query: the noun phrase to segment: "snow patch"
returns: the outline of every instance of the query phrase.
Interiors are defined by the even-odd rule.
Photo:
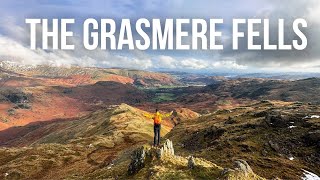
[[[304,119],[311,118],[311,119],[316,118],[320,118],[320,116],[318,115],[310,115],[312,116],[308,116],[304,117]]]
[[[296,126],[289,126],[288,128],[290,129],[298,127]]]
[[[300,178],[303,180],[320,180],[320,177],[317,175],[311,172],[307,171],[303,169],[301,170],[305,171],[303,173],[303,177]]]
[[[320,116],[318,115],[313,115],[309,118],[320,118]]]

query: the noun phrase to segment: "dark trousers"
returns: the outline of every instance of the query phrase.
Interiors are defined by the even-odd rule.
[[[154,124],[154,146],[161,144],[160,143],[160,136],[161,124]]]

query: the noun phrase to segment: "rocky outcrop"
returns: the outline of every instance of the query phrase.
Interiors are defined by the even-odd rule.
[[[131,157],[131,161],[128,168],[128,175],[134,178],[140,179],[143,174],[145,174],[147,170],[149,175],[147,179],[166,179],[173,176],[182,179],[202,179],[206,177],[205,179],[252,179],[257,180],[264,179],[254,173],[251,168],[245,160],[239,160],[235,161],[233,169],[225,169],[213,163],[202,158],[197,158],[193,156],[184,157],[175,155],[172,140],[171,142],[168,138],[161,147],[143,147],[139,148],[133,152]],[[142,173],[138,172],[143,171]]]
[[[128,170],[128,174],[131,175],[132,175],[136,173],[140,170],[145,166],[146,152],[144,148],[145,147],[142,147],[134,151],[131,157],[131,163],[129,165]]]
[[[289,122],[290,122],[288,118],[284,116],[283,116],[279,113],[275,114],[267,114],[266,118],[266,122],[273,127],[281,128],[285,128],[289,126]]]
[[[244,173],[246,177],[250,174],[254,173],[253,172],[251,168],[247,162],[243,160],[239,160],[235,161],[235,170],[240,172]]]
[[[283,113],[275,111],[271,111],[270,113],[269,111],[265,117],[266,124],[267,123],[270,127],[279,128],[290,128],[290,126],[293,127],[293,125],[296,126],[309,127],[310,125],[305,119],[303,114],[294,114],[294,115],[286,113]]]
[[[174,156],[174,150],[173,146],[172,141],[171,142],[168,138],[160,149],[160,154],[159,158],[161,158],[165,156]]]
[[[133,152],[131,156],[131,161],[128,168],[128,173],[129,175],[133,175],[137,173],[143,168],[145,167],[146,160],[147,161],[149,161],[155,159],[163,159],[169,157],[169,158],[174,156],[174,150],[172,142],[168,138],[161,147],[154,147],[150,148],[142,147],[134,151]]]
[[[233,180],[234,179],[251,179],[262,180],[265,178],[262,178],[254,173],[249,165],[246,161],[239,159],[234,162],[234,167],[231,169],[227,168],[222,171],[222,175],[223,179]]]

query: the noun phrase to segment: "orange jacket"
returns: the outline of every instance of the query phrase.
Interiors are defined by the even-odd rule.
[[[154,124],[161,124],[162,118],[165,118],[171,116],[173,112],[171,112],[166,114],[162,114],[159,112],[157,112],[153,114],[144,114],[145,117],[149,118],[154,120]]]

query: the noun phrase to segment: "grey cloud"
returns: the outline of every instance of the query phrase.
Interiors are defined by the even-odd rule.
[[[320,61],[320,43],[319,45],[320,37],[320,20],[310,16],[319,9],[319,5],[318,1],[312,0],[289,1],[289,0],[280,1],[272,0],[270,2],[273,8],[264,10],[257,13],[256,18],[269,18],[271,23],[270,28],[270,38],[271,44],[278,44],[278,26],[277,22],[279,18],[283,18],[287,23],[285,28],[287,31],[285,35],[285,42],[291,44],[292,40],[297,38],[292,30],[292,23],[295,18],[305,18],[308,22],[308,27],[304,31],[308,39],[308,47],[302,51],[295,50],[287,51],[288,50],[274,51],[267,50],[261,51],[253,51],[247,50],[247,41],[245,38],[239,41],[241,49],[237,51],[233,51],[231,48],[231,39],[228,43],[227,47],[221,54],[225,57],[232,57],[236,59],[238,64],[259,67],[273,67],[282,68],[312,62],[316,63]],[[261,29],[257,29],[260,33],[260,37],[256,38],[256,44],[263,44],[263,30]]]

